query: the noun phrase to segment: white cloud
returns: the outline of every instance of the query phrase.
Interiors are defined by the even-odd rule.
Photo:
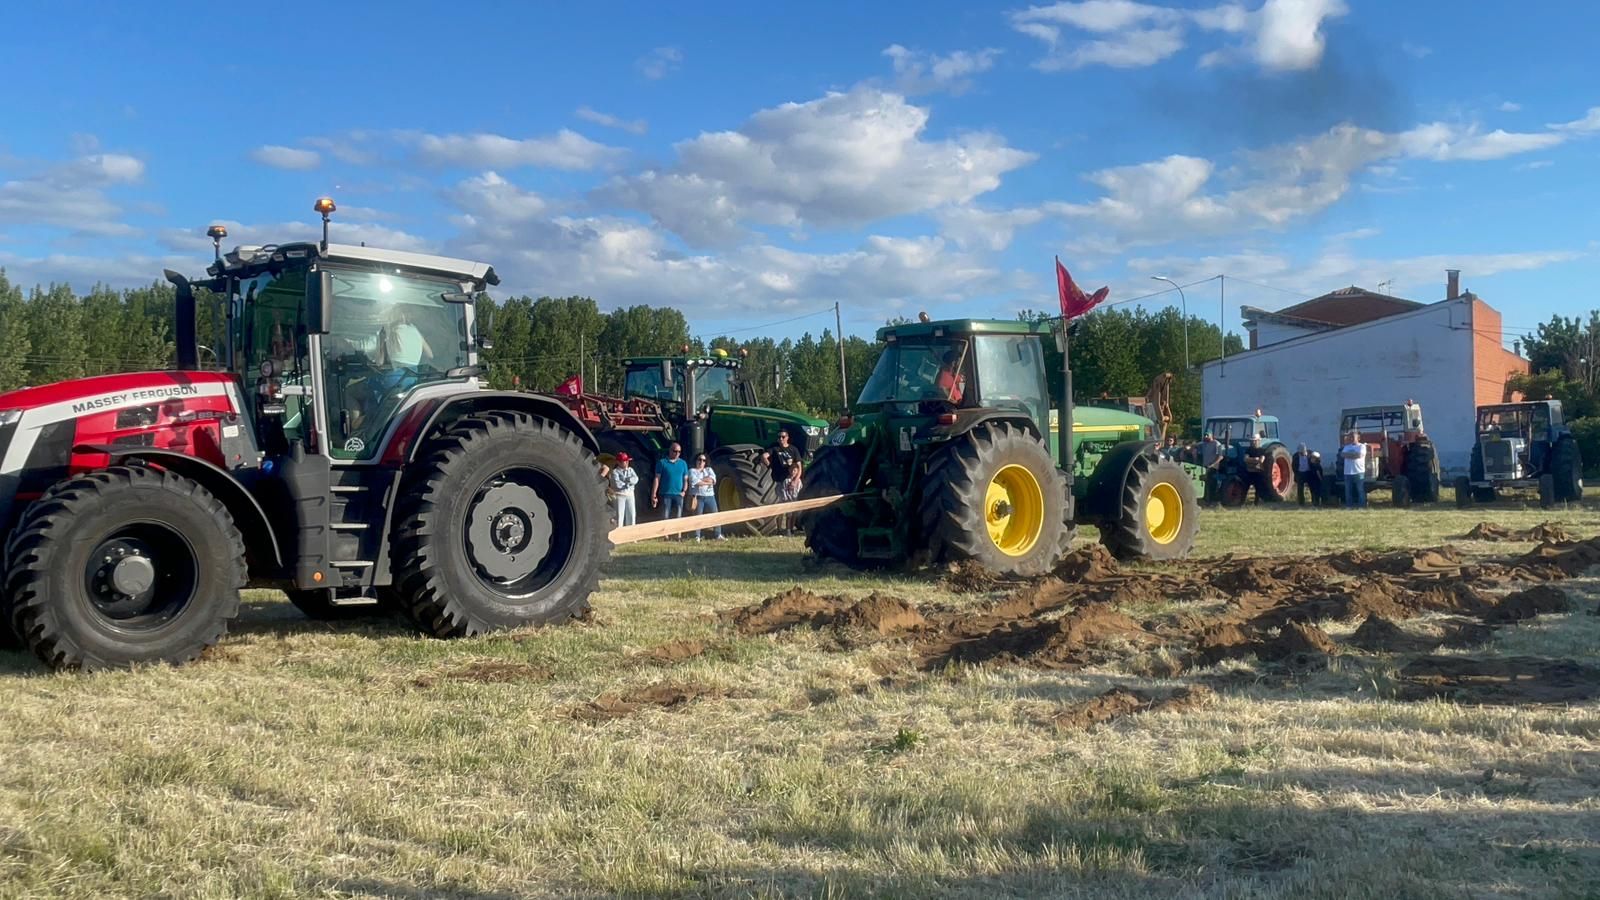
[[[802,103],[790,103],[757,112],[736,131],[706,133],[676,145],[677,164],[617,179],[595,194],[598,201],[647,213],[665,227],[694,244],[727,244],[741,240],[750,224],[788,228],[863,225],[880,219],[964,203],[999,186],[1003,174],[1031,162],[1035,155],[1009,147],[996,134],[974,133],[939,141],[922,139],[929,113],[895,93],[862,87]]]
[[[653,80],[663,79],[680,68],[683,58],[682,51],[674,47],[667,46],[654,48],[636,61],[635,66],[644,77]]]
[[[1187,29],[1248,36],[1244,47],[1211,50],[1200,57],[1201,68],[1221,65],[1247,57],[1268,70],[1301,70],[1317,66],[1325,49],[1324,23],[1349,12],[1341,0],[1267,0],[1254,12],[1233,1],[1209,8],[1186,10],[1124,0],[1085,0],[1032,7],[1009,14],[1012,28],[1043,42],[1049,50],[1034,66],[1044,71],[1059,71],[1095,65],[1130,68],[1152,65],[1184,49]],[[1063,39],[1063,28],[1094,34],[1094,39],[1072,45]]]
[[[242,223],[226,219],[214,221],[227,227],[228,235],[223,244],[225,250],[237,246],[319,241],[321,237],[321,223],[309,219],[275,223]],[[434,252],[437,248],[437,242],[377,223],[340,221],[337,212],[330,229],[330,238],[333,243],[360,244],[403,251]],[[186,228],[167,228],[158,233],[157,238],[163,246],[188,258],[190,265],[196,267],[209,260],[213,245],[204,232],[209,222]]]
[[[449,197],[463,212],[463,217],[457,222],[468,228],[478,227],[481,223],[514,224],[528,221],[549,213],[549,204],[537,194],[522,189],[494,172],[490,171],[461,182],[449,192]]]
[[[1521,104],[1511,101],[1504,101],[1497,105],[1498,111],[1512,113],[1520,111],[1522,108]]]
[[[1486,133],[1480,133],[1474,128],[1461,128],[1440,123],[1434,123],[1412,129],[1399,137],[1406,155],[1440,161],[1455,160],[1493,160],[1554,146],[1565,141],[1564,135],[1553,133],[1512,133],[1499,129]]]
[[[1433,53],[1433,48],[1408,41],[1404,41],[1401,45],[1402,51],[1413,58],[1418,60],[1423,59],[1429,56]]]
[[[587,106],[577,108],[575,115],[579,118],[606,127],[618,129],[632,134],[639,135],[646,134],[649,125],[645,119],[627,119],[597,111]]]
[[[102,236],[132,236],[139,230],[121,221],[124,211],[106,192],[111,189],[141,181],[145,172],[143,160],[123,154],[101,153],[81,156],[43,169],[30,175],[0,182],[0,223],[28,226],[42,225],[65,229],[78,233]]]
[[[974,51],[959,50],[943,56],[921,51],[915,51],[894,43],[882,52],[891,59],[898,87],[903,93],[912,94],[946,91],[958,94],[970,89],[972,82],[971,77],[992,68],[996,59],[1003,52],[992,47]]]
[[[275,145],[265,145],[255,149],[248,155],[256,162],[269,167],[288,170],[307,170],[319,167],[321,160],[320,155],[314,151]]]
[[[436,135],[417,134],[409,138],[421,162],[429,165],[508,169],[522,167],[548,168],[566,170],[589,170],[603,167],[618,161],[623,154],[622,150],[595,142],[571,130],[564,129],[551,137],[520,139],[485,133]]]
[[[374,142],[386,137],[388,133],[383,133],[360,130],[352,130],[333,136],[323,136],[304,138],[300,143],[324,152],[338,160],[354,165],[371,165],[379,159],[379,153],[370,145]]]
[[[1327,239],[1328,243],[1342,242],[1367,239],[1378,236],[1382,233],[1380,229],[1372,227],[1363,227],[1330,235]]]
[[[1584,117],[1569,122],[1549,125],[1546,127],[1558,131],[1584,134],[1600,132],[1600,106],[1589,108]]]
[[[1552,160],[1545,159],[1541,160],[1534,160],[1514,167],[1519,171],[1528,171],[1541,169],[1551,167],[1554,163]]]
[[[972,205],[950,207],[937,211],[935,215],[941,226],[941,233],[963,249],[986,249],[997,252],[1008,248],[1017,230],[1037,224],[1046,218],[1048,212],[1042,207],[989,211]]]
[[[1325,45],[1323,26],[1325,20],[1345,15],[1349,11],[1341,0],[1266,0],[1258,14],[1260,20],[1255,43],[1255,58],[1265,68],[1275,70],[1302,70],[1315,67],[1321,60]]]

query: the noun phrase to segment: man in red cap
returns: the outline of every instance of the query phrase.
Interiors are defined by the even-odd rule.
[[[608,493],[614,505],[616,523],[618,527],[636,524],[636,489],[640,479],[637,473],[632,467],[630,454],[620,452],[615,459],[615,465],[611,470],[609,476]]]

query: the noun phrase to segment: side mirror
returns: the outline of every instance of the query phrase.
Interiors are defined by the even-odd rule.
[[[331,332],[334,292],[332,273],[325,269],[309,273],[306,288],[306,328],[309,333],[326,334]]]

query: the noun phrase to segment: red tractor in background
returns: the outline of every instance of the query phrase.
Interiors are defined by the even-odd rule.
[[[1421,405],[1409,400],[1404,405],[1384,405],[1349,408],[1342,411],[1337,446],[1344,446],[1351,431],[1356,432],[1359,441],[1367,447],[1366,474],[1366,490],[1389,489],[1395,506],[1408,507],[1414,502],[1432,503],[1440,498],[1440,468],[1435,446],[1424,432]],[[1344,474],[1343,460],[1336,457],[1333,477],[1326,480],[1330,497],[1342,497]]]
[[[445,637],[565,619],[583,611],[611,549],[594,437],[568,408],[552,396],[484,389],[474,300],[498,279],[492,267],[472,261],[327,242],[331,199],[322,198],[323,241],[220,250],[225,228],[211,227],[217,257],[201,280],[166,272],[175,292],[175,369],[79,379],[0,394],[0,531],[5,547],[0,596],[0,643],[23,643],[52,668],[98,669],[192,660],[223,636],[246,586],[281,588],[308,616],[339,617],[386,605],[400,608],[424,633]],[[206,288],[226,309],[217,370],[201,369],[196,334],[196,288]]]

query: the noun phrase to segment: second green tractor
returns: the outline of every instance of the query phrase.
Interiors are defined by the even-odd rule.
[[[1030,576],[1050,572],[1065,554],[1079,525],[1096,525],[1102,542],[1117,558],[1165,560],[1186,556],[1195,541],[1202,469],[1160,459],[1155,424],[1148,418],[1112,409],[1072,406],[1069,369],[1064,369],[1065,391],[1052,403],[1042,338],[1051,335],[1050,324],[969,319],[912,323],[882,328],[877,335],[885,349],[850,414],[841,420],[811,464],[803,497],[849,496],[807,518],[807,545],[819,556],[860,568],[970,561],[995,574]],[[1070,439],[1061,442],[1061,422],[1071,422]]]

